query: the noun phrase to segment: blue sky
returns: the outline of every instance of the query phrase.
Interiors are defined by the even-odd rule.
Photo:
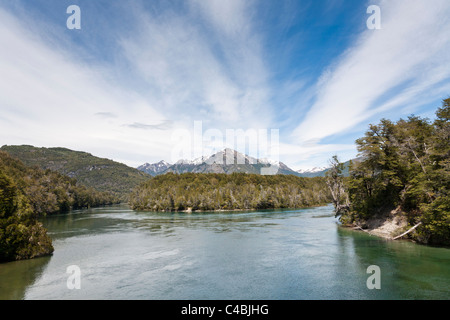
[[[450,4],[449,0],[382,0],[378,1],[342,0],[276,0],[182,0],[120,1],[116,0],[62,1],[0,1],[0,145],[28,144],[46,147],[61,146],[116,160],[134,166],[163,159],[176,162],[177,133],[189,137],[183,143],[195,140],[194,121],[201,121],[203,131],[212,130],[225,136],[226,130],[279,130],[278,159],[294,169],[304,169],[325,165],[335,153],[344,161],[356,156],[355,140],[363,135],[370,123],[378,123],[381,118],[398,119],[413,114],[431,118],[443,99],[450,96]],[[66,8],[77,4],[81,10],[81,30],[68,30]],[[367,29],[367,7],[375,4],[381,9],[381,30]],[[196,145],[188,159],[213,149]],[[224,141],[215,141],[214,148],[235,147]]]

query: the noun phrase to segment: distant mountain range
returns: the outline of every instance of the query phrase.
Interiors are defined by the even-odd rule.
[[[328,170],[328,168],[326,167],[315,167],[311,169],[302,170],[298,170],[297,173],[302,177],[312,177],[321,176],[325,176],[325,174]]]
[[[40,148],[27,145],[15,146],[4,146],[0,149],[7,152],[12,156],[20,160],[27,166],[36,166],[44,170],[49,169],[77,179],[79,183],[88,187],[92,187],[99,191],[108,191],[125,200],[129,194],[136,186],[154,176],[170,172],[177,173],[223,173],[230,174],[234,172],[260,174],[269,169],[271,174],[293,175],[303,177],[311,177],[324,176],[328,168],[314,168],[310,170],[302,170],[296,171],[290,168],[282,162],[265,159],[257,159],[230,149],[225,149],[210,156],[198,158],[194,160],[180,160],[173,164],[163,161],[151,164],[147,163],[137,168],[132,168],[124,164],[107,159],[97,157],[85,152],[75,151],[64,148]],[[344,174],[348,174],[349,160],[346,164]]]
[[[208,157],[202,157],[192,160],[178,160],[175,164],[171,164],[163,160],[157,163],[151,164],[147,163],[136,168],[153,176],[170,172],[177,173],[185,173],[189,172],[196,173],[225,173],[230,174],[235,172],[261,174],[263,170],[269,170],[270,166],[275,171],[271,173],[280,174],[293,175],[303,177],[311,177],[324,176],[328,168],[323,167],[319,167],[308,170],[302,170],[296,171],[290,168],[284,163],[266,159],[257,159],[241,153],[235,150],[229,149],[225,149]]]
[[[163,160],[159,162],[151,164],[147,163],[138,167],[137,169],[150,175],[155,176],[163,173],[172,165],[167,162]]]

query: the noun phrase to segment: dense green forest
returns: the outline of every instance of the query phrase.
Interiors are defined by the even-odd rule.
[[[351,165],[349,178],[343,178],[345,192],[339,194],[341,207],[341,221],[348,223],[360,222],[392,209],[398,209],[407,219],[409,227],[419,225],[419,227],[407,236],[421,243],[450,245],[450,97],[436,110],[436,117],[434,121],[414,116],[394,122],[384,119],[379,124],[370,126],[364,137],[360,138],[356,142],[362,161]]]
[[[47,234],[46,229],[37,220],[29,201],[19,189],[12,179],[0,171],[0,262],[33,258],[38,256],[51,254],[54,250],[51,239]]]
[[[111,204],[119,202],[119,198],[108,192],[101,192],[78,183],[77,180],[48,169],[44,170],[36,167],[28,167],[19,160],[14,158],[7,153],[0,150],[0,171],[9,178],[13,180],[18,189],[27,199],[33,211],[36,216],[66,212],[72,209],[78,209]]]
[[[97,157],[85,152],[75,151],[64,148],[39,148],[25,145],[19,146],[5,146],[0,149],[7,152],[14,157],[20,159],[26,166],[36,166],[44,170],[48,169],[55,171],[72,178],[76,178],[79,184],[101,191],[112,193],[125,202],[129,194],[136,186],[150,178],[151,176],[134,168],[129,167],[124,164],[107,159]]]
[[[326,204],[332,200],[324,178],[303,178],[291,175],[261,175],[241,173],[225,174],[203,173],[191,173],[177,174],[169,173],[164,175],[154,177],[136,188],[131,195],[129,203],[132,208],[136,210],[168,211],[197,210],[203,211],[224,210],[287,208],[295,208]]]
[[[19,160],[12,157],[4,151],[0,151],[0,262],[31,258],[52,253],[53,249],[51,240],[42,224],[38,222],[38,217],[46,215],[65,212],[71,209],[84,208],[115,203],[120,200],[108,193],[98,191],[78,184],[76,180],[53,171],[27,167]]]

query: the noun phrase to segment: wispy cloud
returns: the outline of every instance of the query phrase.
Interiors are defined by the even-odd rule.
[[[94,114],[94,116],[104,119],[117,118],[117,115],[111,112],[98,112]]]
[[[329,136],[342,134],[364,121],[389,110],[411,104],[417,106],[434,100],[439,95],[450,92],[450,69],[445,66],[450,65],[450,38],[447,34],[450,29],[450,3],[445,0],[424,1],[418,0],[400,0],[396,1],[383,1],[379,3],[382,15],[382,30],[365,30],[357,42],[343,54],[323,76],[317,87],[317,100],[312,106],[304,119],[294,132],[295,137],[302,141],[318,141]]]
[[[184,128],[191,130],[194,120],[202,120],[206,131],[208,127],[224,130],[228,128],[268,127],[270,123],[270,108],[267,94],[269,90],[261,42],[249,16],[250,1],[207,2],[188,1],[184,10],[161,1],[161,11],[144,10],[143,3],[136,1],[121,9],[127,9],[126,30],[114,29],[115,37],[108,35],[108,61],[103,61],[98,47],[89,55],[86,50],[92,49],[92,39],[86,36],[83,43],[66,41],[74,35],[63,28],[52,28],[52,22],[35,21],[40,30],[53,30],[51,40],[38,33],[36,37],[30,27],[34,19],[31,15],[19,16],[0,8],[0,43],[4,49],[0,53],[0,94],[2,98],[2,118],[10,120],[0,129],[8,134],[7,144],[24,143],[43,146],[60,145],[105,154],[111,152],[123,160],[131,153],[135,154],[133,161],[152,161],[144,156],[168,157],[171,147],[170,130]],[[106,33],[108,25],[103,19],[99,26]],[[141,130],[147,130],[151,134],[143,134]],[[62,46],[51,46],[62,41]],[[21,20],[29,21],[27,25],[22,24]],[[101,30],[96,30],[95,35],[101,34]],[[87,31],[81,28],[80,35]],[[226,13],[226,20],[221,13]]]
[[[107,75],[93,63],[88,66],[76,57],[76,46],[73,53],[57,47],[53,47],[35,34],[19,19],[0,7],[0,45],[3,49],[0,53],[0,89],[2,117],[8,120],[2,123],[0,128],[2,144],[34,144],[40,146],[64,146],[80,150],[84,150],[106,156],[107,152],[119,153],[114,151],[122,148],[124,153],[131,148],[136,154],[153,146],[163,139],[164,135],[153,137],[131,134],[133,130],[121,127],[122,122],[132,123],[136,121],[162,121],[166,118],[136,93],[126,91],[107,81]],[[24,17],[32,25],[32,17]],[[99,117],[103,117],[106,121],[99,121]]]
[[[140,78],[145,82],[148,89],[148,98],[165,110],[186,121],[203,120],[209,125],[217,127],[245,127],[270,122],[270,111],[267,95],[269,90],[261,46],[256,31],[252,29],[252,21],[248,18],[249,10],[249,1],[193,1],[188,2],[188,10],[181,12],[169,9],[156,15],[145,12],[136,13],[137,29],[141,31],[138,36],[131,38],[122,38],[120,44],[128,61]]]
[[[345,46],[354,39],[358,38],[341,56],[333,57],[345,47],[328,39],[345,23],[343,34],[349,29],[347,9],[352,6],[344,2],[326,1],[318,5],[316,1],[279,3],[250,0],[221,0],[151,1],[135,0],[126,4],[117,2],[106,8],[103,1],[83,2],[83,27],[77,34],[64,28],[57,9],[40,1],[29,9],[22,0],[23,10],[9,10],[5,4],[0,4],[0,109],[0,143],[15,144],[25,143],[41,146],[63,146],[86,151],[135,165],[155,160],[170,159],[173,144],[171,133],[179,129],[191,132],[192,141],[198,133],[193,132],[194,121],[202,121],[203,131],[213,129],[225,134],[226,129],[280,129],[280,160],[291,165],[321,166],[332,153],[347,154],[356,151],[348,133],[389,111],[408,108],[412,111],[449,92],[450,39],[444,31],[450,29],[450,5],[447,0],[378,1],[382,11],[382,30],[351,30]],[[326,51],[325,56],[313,62],[316,53]],[[323,70],[324,63],[329,64],[327,70],[319,77],[316,70]],[[315,17],[320,19],[313,28],[309,24]],[[365,12],[361,12],[361,24],[365,26]],[[279,8],[280,18],[271,11]],[[40,15],[33,15],[31,8],[39,11]],[[304,55],[309,44],[314,48]],[[56,10],[47,15],[47,9]]]
[[[153,130],[166,130],[172,128],[172,124],[173,122],[169,120],[167,120],[157,124],[146,124],[135,122],[133,124],[129,124],[125,125],[127,127],[136,129]]]

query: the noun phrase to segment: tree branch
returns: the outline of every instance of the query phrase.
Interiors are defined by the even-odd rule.
[[[420,222],[414,226],[407,231],[400,235],[392,239],[392,240],[396,240],[402,237],[415,229],[423,223],[421,222]]]

